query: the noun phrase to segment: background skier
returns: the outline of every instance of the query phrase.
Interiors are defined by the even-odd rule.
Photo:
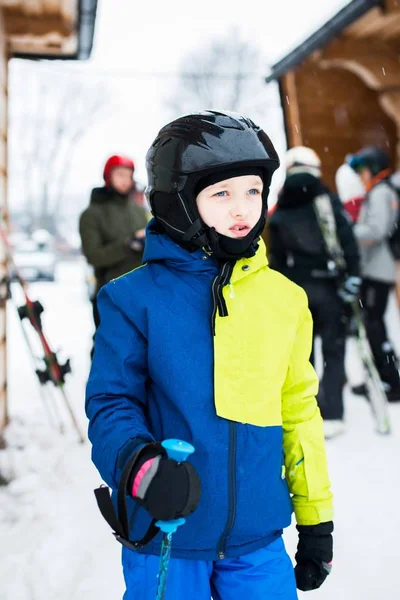
[[[396,282],[396,259],[390,246],[390,238],[394,233],[398,234],[396,228],[399,211],[399,202],[397,194],[389,179],[391,173],[389,157],[382,149],[375,147],[366,147],[347,159],[349,164],[359,175],[364,185],[366,193],[354,231],[360,246],[362,265],[362,284],[361,295],[369,341],[380,376],[386,387],[386,391],[389,401],[400,401],[400,382],[397,358],[387,334],[384,317],[387,306],[389,294]],[[356,393],[365,393],[364,385],[352,389]]]
[[[324,369],[318,398],[323,418],[326,438],[330,438],[344,431],[343,389],[345,381],[344,363],[346,332],[346,320],[344,302],[352,302],[357,296],[361,282],[359,275],[359,259],[357,245],[348,219],[345,215],[339,199],[333,195],[321,180],[321,161],[313,149],[298,146],[291,149],[286,153],[286,179],[278,199],[277,206],[269,220],[268,239],[268,248],[271,267],[279,271],[304,288],[307,294],[314,324],[314,336],[321,335]],[[323,196],[332,204],[336,230],[343,250],[346,265],[344,271],[338,271],[327,250],[314,207],[317,198]]]
[[[338,195],[346,211],[350,217],[353,223],[357,222],[361,208],[365,195],[365,190],[359,177],[349,165],[347,162],[338,168],[335,177],[335,182]]]
[[[96,285],[95,296],[93,300],[93,312],[96,329],[99,324],[99,317],[97,307],[97,293],[103,285],[112,279],[128,272],[140,265],[144,246],[145,230],[148,221],[147,214],[144,208],[135,202],[135,184],[133,178],[134,164],[131,159],[116,155],[109,158],[105,165],[103,175],[105,183],[103,187],[94,188],[91,194],[90,205],[81,215],[79,225],[83,252],[89,264],[93,266],[95,271]]]

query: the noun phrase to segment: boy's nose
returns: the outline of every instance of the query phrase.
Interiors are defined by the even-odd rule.
[[[248,212],[248,204],[245,199],[237,198],[233,203],[231,210],[231,214],[235,217],[243,217],[247,216]]]

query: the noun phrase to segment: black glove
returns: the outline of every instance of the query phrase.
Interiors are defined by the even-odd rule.
[[[295,557],[296,562],[295,571],[296,582],[298,590],[307,591],[314,590],[320,587],[330,572],[333,554],[333,537],[332,539],[333,525],[332,521],[311,526],[296,526],[299,533],[299,540],[297,550]]]
[[[199,503],[201,492],[201,483],[196,470],[189,462],[185,461],[180,463],[168,458],[165,449],[159,444],[150,444],[140,451],[140,459],[135,465],[134,471],[130,477],[130,488],[133,496],[149,513],[156,520],[171,520],[185,517],[193,512]]]
[[[356,276],[348,276],[343,282],[340,286],[338,290],[338,294],[345,303],[350,303],[358,299],[360,294],[361,282],[361,278]]]
[[[143,252],[145,244],[145,237],[141,238],[134,236],[130,236],[132,237],[127,238],[126,242],[125,242],[128,249],[135,252]]]

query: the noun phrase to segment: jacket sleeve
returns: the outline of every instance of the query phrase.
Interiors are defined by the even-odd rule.
[[[312,321],[304,291],[302,297],[302,307],[288,371],[282,394],[283,442],[287,483],[291,494],[296,520],[299,525],[313,525],[333,520],[333,507],[326,458],[322,418],[315,397],[318,390],[318,378],[309,360],[312,341]]]
[[[357,241],[354,234],[353,227],[349,220],[338,197],[333,197],[333,208],[335,217],[337,232],[341,246],[343,250],[344,256],[346,262],[348,275],[360,276],[360,261]]]
[[[374,245],[378,244],[388,237],[392,233],[395,223],[397,208],[395,194],[388,186],[381,184],[372,189],[369,193],[365,203],[366,215],[363,223],[357,223],[355,226],[355,234],[360,243],[367,243],[364,245]]]
[[[108,284],[99,292],[98,301],[101,322],[96,334],[94,356],[86,392],[86,413],[89,420],[89,438],[92,444],[92,459],[103,479],[112,488],[117,488],[125,464],[140,446],[154,440],[148,429],[145,415],[147,398],[146,390],[147,376],[147,343],[144,336],[126,316],[112,297],[112,285]]]
[[[81,216],[79,224],[79,228],[82,244],[82,250],[89,264],[96,268],[109,267],[117,264],[125,260],[129,251],[125,245],[124,240],[120,239],[104,245],[98,223],[95,214],[88,209]]]
[[[283,272],[287,263],[286,251],[279,232],[279,228],[275,221],[274,217],[273,215],[267,226],[266,235],[266,240],[268,259],[271,268],[279,272]]]

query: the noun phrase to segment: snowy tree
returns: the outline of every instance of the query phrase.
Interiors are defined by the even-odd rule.
[[[177,86],[168,101],[168,105],[175,117],[186,112],[197,111],[207,109],[217,109],[241,112],[256,119],[265,115],[267,106],[271,103],[270,90],[264,83],[266,64],[257,46],[241,37],[238,29],[232,29],[223,37],[212,39],[205,45],[198,48],[186,57],[181,64]]]
[[[20,102],[14,101],[10,111],[10,166],[13,173],[18,174],[19,187],[24,199],[23,204],[27,228],[35,224],[56,234],[56,225],[65,184],[70,174],[69,170],[76,145],[106,110],[110,112],[110,102],[108,90],[102,82],[85,79],[84,73],[57,69],[43,63],[35,65],[19,62],[13,73],[13,83],[16,87],[19,80],[23,79],[25,89],[31,101],[27,103],[23,97]]]

